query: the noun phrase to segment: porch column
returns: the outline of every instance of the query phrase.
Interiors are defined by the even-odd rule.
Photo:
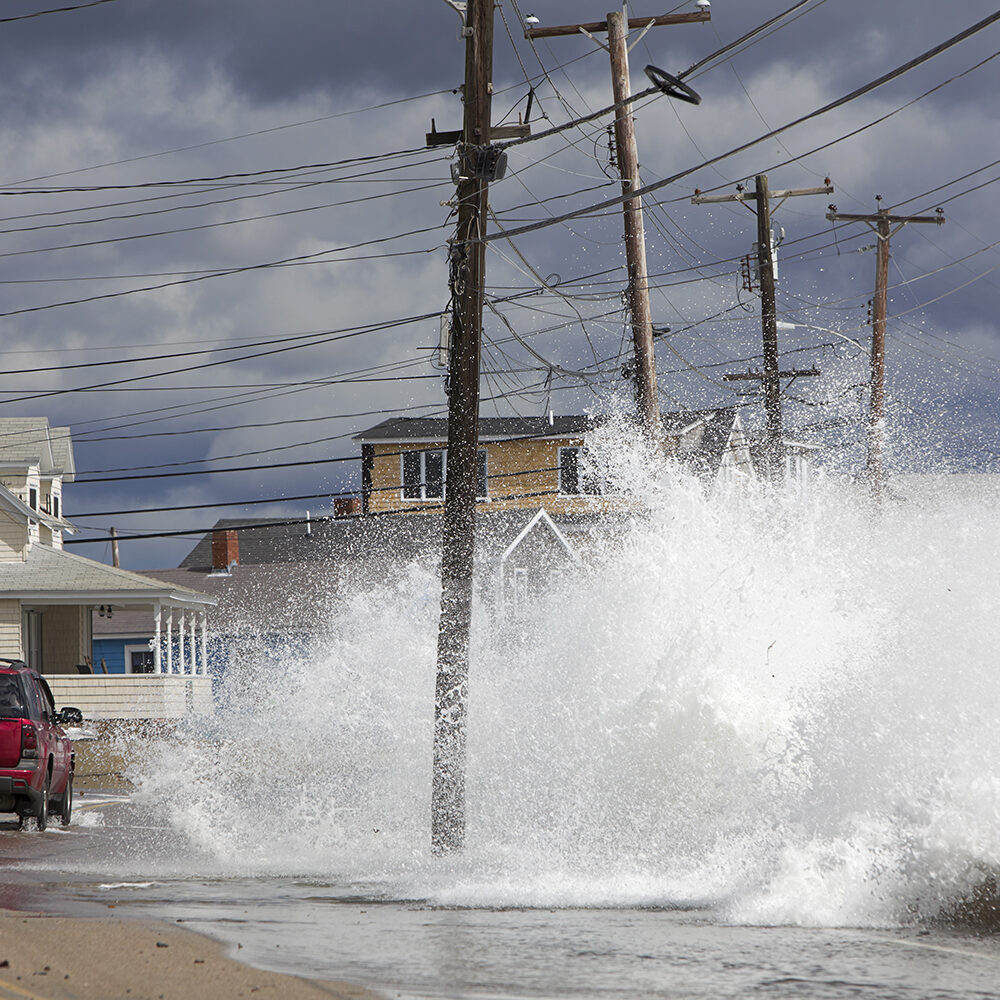
[[[166,635],[166,673],[173,673],[173,608],[168,608]]]
[[[197,647],[196,634],[197,622],[195,613],[192,609],[190,613],[190,668],[189,673],[193,675],[197,674]]]
[[[162,674],[161,651],[161,640],[162,610],[158,601],[154,606],[154,624],[153,657],[154,674]]]
[[[208,674],[207,665],[207,612],[202,608],[199,618],[200,620],[201,674]]]
[[[179,658],[178,673],[185,674],[185,654],[186,650],[185,635],[185,613],[182,609],[179,616],[178,635],[178,642],[179,648],[178,652]]]

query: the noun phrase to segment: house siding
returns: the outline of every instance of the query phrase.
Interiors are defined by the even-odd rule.
[[[89,625],[89,609],[81,606],[69,605],[65,606],[51,606],[44,609],[42,615],[42,661],[44,674],[77,674],[77,664],[84,663],[84,658],[90,656]]]
[[[549,514],[568,514],[612,509],[615,502],[599,498],[558,495],[559,447],[580,447],[583,442],[579,437],[552,439],[479,442],[487,452],[487,463],[489,499],[478,504],[477,509],[484,511],[544,508]],[[446,443],[425,442],[407,443],[390,442],[371,445],[370,476],[371,491],[368,497],[368,510],[374,513],[404,510],[415,511],[426,505],[429,510],[440,510],[440,501],[422,501],[404,498],[402,491],[402,464],[400,452],[445,449]]]
[[[0,656],[11,659],[23,659],[21,631],[22,616],[20,601],[12,600],[0,600]]]
[[[28,534],[26,525],[5,512],[0,512],[0,561],[9,562],[24,561]]]
[[[149,641],[149,636],[144,637],[104,639],[95,639],[93,643],[93,667],[95,674],[103,674],[100,664],[103,658],[108,674],[126,674],[124,649],[126,644],[131,645]]]
[[[207,715],[213,712],[211,677],[188,677],[157,675],[133,675],[112,677],[76,675],[52,678],[48,680],[58,707],[71,705],[80,709],[86,720],[126,719],[178,719],[192,714]]]

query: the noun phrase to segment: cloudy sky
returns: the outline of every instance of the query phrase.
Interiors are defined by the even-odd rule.
[[[6,369],[0,397],[7,415],[37,415],[74,427],[79,482],[67,491],[66,510],[86,538],[185,530],[193,537],[123,542],[123,564],[133,568],[175,565],[201,529],[221,516],[289,516],[330,510],[330,494],[358,487],[359,470],[351,435],[391,414],[443,414],[445,396],[433,346],[447,295],[446,242],[453,229],[448,149],[424,150],[424,132],[460,126],[463,53],[458,16],[441,0],[357,4],[312,0],[115,0],[52,14],[47,0],[8,0],[0,17],[2,198],[0,308]],[[645,200],[654,317],[671,331],[656,347],[663,410],[738,403],[752,426],[760,401],[721,375],[760,363],[759,301],[741,288],[740,261],[756,237],[754,216],[742,205],[691,205],[693,189],[728,191],[763,171],[774,187],[811,187],[831,176],[835,195],[791,199],[780,208],[779,306],[784,367],[818,365],[824,375],[787,387],[786,422],[800,436],[826,443],[826,462],[846,469],[859,461],[874,260],[872,235],[863,224],[831,226],[825,211],[870,212],[880,203],[907,214],[946,212],[945,226],[910,225],[893,237],[888,360],[895,461],[902,466],[1000,467],[1000,334],[997,319],[1000,142],[995,97],[1000,81],[1000,22],[872,92],[710,166],[705,162],[855,91],[995,12],[990,2],[813,0],[745,45],[710,61],[688,79],[704,98],[698,107],[659,98],[637,104],[636,121],[644,182],[686,173]],[[620,213],[614,207],[490,245],[483,414],[600,411],[629,396]],[[518,120],[531,88],[535,131],[611,104],[607,55],[584,37],[526,43],[520,17],[532,13],[548,24],[601,19],[607,5],[555,0],[500,0],[497,5],[494,122]],[[616,196],[605,118],[511,150],[508,177],[492,187],[493,226],[511,230]],[[715,0],[711,24],[653,28],[631,52],[634,88],[644,88],[647,62],[678,74],[793,5],[793,0]],[[634,0],[632,17],[665,13],[671,6]],[[108,560],[104,541],[73,551]]]

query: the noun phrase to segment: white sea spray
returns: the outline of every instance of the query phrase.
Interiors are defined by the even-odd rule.
[[[433,559],[404,565],[382,585],[355,589],[334,607],[317,650],[308,657],[247,651],[230,668],[218,714],[207,728],[194,724],[146,748],[135,768],[144,800],[164,816],[174,834],[204,851],[220,871],[303,874],[375,885],[386,895],[464,905],[708,906],[735,922],[881,926],[942,913],[1000,868],[1000,674],[994,662],[1000,641],[999,488],[991,477],[945,477],[900,481],[879,511],[859,485],[831,478],[801,490],[776,491],[752,484],[711,491],[638,443],[624,443],[621,429],[594,442],[595,463],[627,492],[630,515],[584,546],[584,570],[562,579],[525,617],[500,629],[477,607],[469,691],[468,846],[457,858],[435,859],[429,851],[431,733],[439,588]]]

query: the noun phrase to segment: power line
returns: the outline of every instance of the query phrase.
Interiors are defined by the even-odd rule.
[[[6,186],[31,183],[115,166],[119,166],[157,157],[206,148],[211,146],[318,123],[384,108],[454,92],[451,88],[418,95],[400,98],[363,108],[350,110],[317,117],[302,121],[284,124],[241,134],[131,157],[23,179],[10,183]],[[425,148],[421,147],[413,152],[426,152]]]
[[[232,267],[156,284],[113,292],[102,293],[68,300],[0,312],[0,318],[33,313],[51,309],[96,302],[217,278],[292,265],[296,266],[313,263],[333,264],[355,262],[361,260],[426,254],[440,248],[436,247],[383,253],[378,255],[332,259],[320,259],[345,251],[439,231],[445,227],[441,224],[365,241],[346,246],[326,249],[266,262]]]
[[[87,193],[195,186],[201,187],[207,184],[216,185],[223,181],[233,182],[229,186],[233,187],[266,183],[263,179],[278,174],[291,175],[335,169],[377,161],[381,162],[398,157],[420,155],[429,156],[430,163],[443,158],[434,150],[429,150],[425,147],[414,147],[405,149],[328,161],[313,162],[286,167],[275,167],[221,174],[115,184],[84,185],[36,188],[26,188],[11,184],[0,188],[0,195],[11,197],[15,196]],[[385,169],[405,169],[409,163]]]
[[[399,190],[366,195],[338,202],[330,202],[312,206],[304,206],[256,216],[222,220],[151,232],[136,233],[60,245],[0,252],[0,258],[26,257],[38,254],[132,242],[141,239],[147,239],[239,225],[271,219],[376,201],[401,195],[430,190],[446,183],[443,178],[428,184]]]
[[[434,318],[439,314],[434,312],[346,330],[307,344],[295,344],[244,355],[240,357],[207,362],[106,382],[68,388],[51,390],[18,396],[3,401],[5,404],[99,389],[182,373],[210,368],[223,364],[227,364],[285,353],[325,343],[348,339]]]
[[[961,32],[874,80],[829,103],[824,106],[716,156],[661,180],[644,185],[626,194],[556,216],[551,219],[508,230],[504,235],[488,233],[479,238],[488,243],[500,238],[516,237],[587,215],[602,214],[612,208],[638,197],[643,197],[690,175],[698,170],[734,156],[787,131],[845,105],[879,88],[988,27],[1000,19],[1000,10]],[[818,148],[824,148],[843,140],[843,136]]]
[[[21,15],[4,17],[0,18],[0,23],[7,23],[31,19],[53,14],[70,12],[102,5],[118,1],[116,0],[89,0],[75,5],[43,10]]]

